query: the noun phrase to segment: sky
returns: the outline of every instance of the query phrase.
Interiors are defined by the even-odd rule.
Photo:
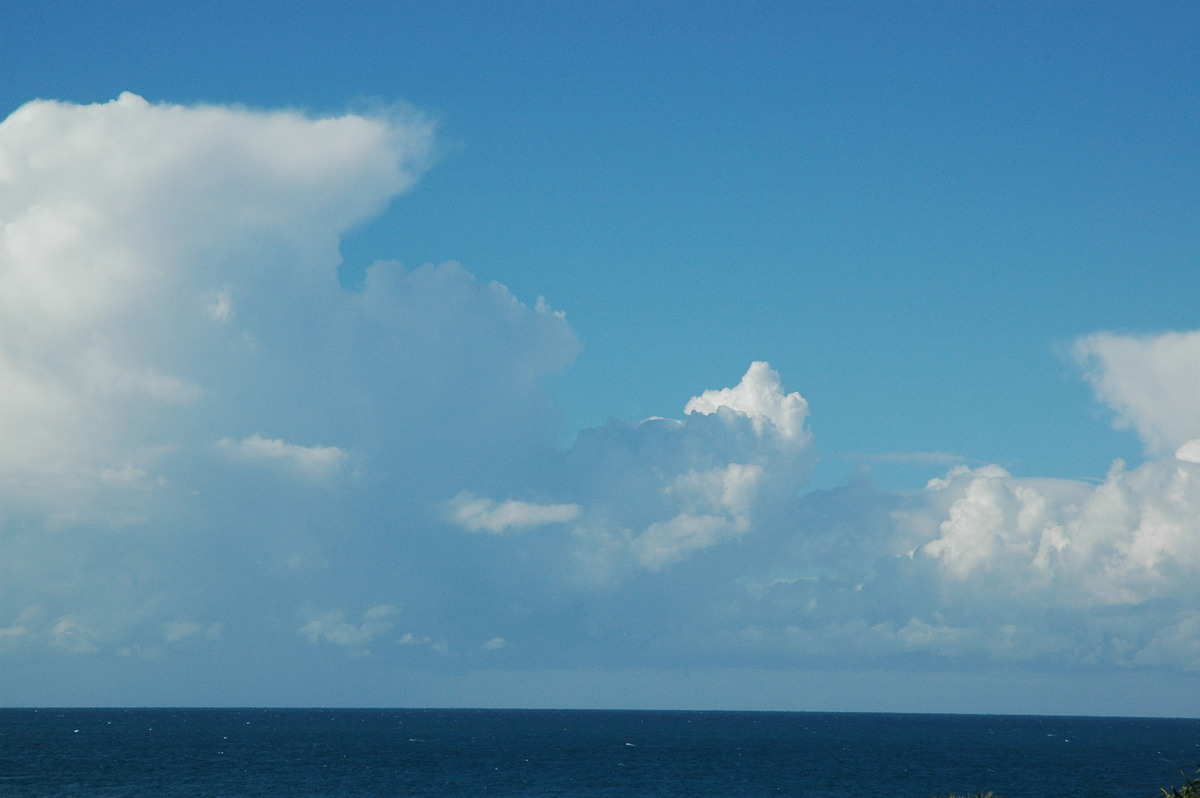
[[[0,705],[597,707],[1200,716],[1200,225],[1200,9],[1195,4],[1041,3],[422,3],[19,3],[0,15]]]

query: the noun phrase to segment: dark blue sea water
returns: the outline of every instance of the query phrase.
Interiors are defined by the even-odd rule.
[[[629,711],[210,709],[0,709],[0,796],[406,796],[887,796],[923,798],[992,789],[1002,798],[1160,797],[1159,787],[1180,783],[1200,759],[1200,720],[931,715]]]

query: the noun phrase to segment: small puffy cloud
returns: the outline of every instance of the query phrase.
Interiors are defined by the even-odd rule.
[[[325,612],[318,614],[298,629],[296,633],[308,638],[311,643],[326,643],[345,648],[357,657],[371,653],[366,645],[391,630],[394,625],[394,619],[399,613],[399,608],[389,605],[378,605],[366,611],[357,624],[346,621],[343,613],[336,611]]]
[[[232,318],[234,311],[233,299],[230,290],[225,288],[211,290],[202,300],[203,308],[212,321],[220,323],[226,323]]]
[[[342,469],[348,458],[347,454],[339,448],[331,446],[304,446],[288,443],[279,439],[268,439],[256,434],[240,441],[224,438],[217,442],[217,447],[231,458],[242,462],[282,466],[310,479],[321,480],[330,478]]]
[[[479,497],[464,491],[447,503],[446,508],[451,521],[471,532],[484,532],[500,534],[553,524],[560,524],[575,520],[581,513],[580,505],[573,504],[538,504],[513,500],[499,502]]]
[[[49,631],[52,646],[62,651],[73,654],[91,654],[100,651],[98,644],[99,634],[78,617],[65,617],[58,620]]]
[[[1133,428],[1151,452],[1162,454],[1200,436],[1200,331],[1166,333],[1152,336],[1135,336],[1100,333],[1082,337],[1075,342],[1075,353],[1098,399],[1111,407],[1117,415],[1117,425]]]
[[[32,636],[29,628],[22,624],[16,624],[5,627],[0,627],[0,653],[15,648],[23,643],[29,642]]]
[[[437,640],[430,636],[426,635],[418,635],[411,633],[406,633],[398,638],[396,642],[400,645],[404,646],[425,647],[439,654],[446,656],[450,655],[450,648],[448,643],[443,640]]]
[[[732,463],[724,467],[715,468],[704,472],[690,471],[675,478],[663,489],[664,494],[677,499],[688,509],[724,513],[740,516],[748,512],[752,506],[764,474],[764,465]]]
[[[503,637],[493,637],[486,641],[481,646],[481,650],[488,652],[498,651],[508,646],[508,641]]]
[[[211,641],[218,640],[221,636],[223,624],[218,622],[206,625],[185,621],[174,621],[162,624],[161,629],[163,640],[168,643],[177,643],[187,640],[201,639]]]
[[[632,540],[631,546],[641,564],[651,570],[656,570],[684,559],[691,552],[708,548],[723,541],[740,537],[750,529],[750,515],[764,472],[763,465],[732,464],[704,472],[693,471],[678,476],[663,488],[663,495],[678,501],[682,512],[670,519],[653,523]]]
[[[1193,439],[1186,442],[1177,449],[1174,455],[1176,459],[1186,462],[1193,463],[1200,463],[1200,439]]]
[[[708,390],[688,401],[684,409],[685,414],[699,413],[707,415],[726,411],[743,415],[751,419],[756,431],[762,433],[765,426],[771,426],[782,439],[806,443],[811,436],[803,425],[809,413],[808,402],[798,393],[783,394],[780,376],[765,362],[757,361],[752,363],[737,386],[716,390]]]
[[[719,515],[696,515],[681,513],[668,520],[653,523],[631,541],[630,545],[641,565],[653,571],[681,561],[693,552],[703,550],[729,539],[739,537],[747,531],[748,526],[744,519],[730,518]]]

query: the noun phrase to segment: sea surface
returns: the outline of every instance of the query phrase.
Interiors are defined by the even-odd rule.
[[[1161,797],[1160,788],[1180,784],[1200,760],[1200,720],[896,714],[629,711],[331,709],[0,709],[0,796],[42,796],[614,796],[648,798],[659,796],[877,796],[925,798],[991,790],[1000,798]]]

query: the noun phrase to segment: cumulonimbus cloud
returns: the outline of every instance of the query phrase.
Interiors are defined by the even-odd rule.
[[[213,401],[228,404],[235,386],[222,378],[258,355],[272,357],[273,334],[261,325],[282,302],[301,318],[317,309],[314,285],[334,285],[338,236],[380,209],[387,199],[412,185],[428,161],[433,127],[422,118],[374,119],[351,115],[317,120],[288,112],[262,112],[215,106],[188,107],[150,103],[128,92],[112,102],[90,105],[37,101],[21,107],[0,124],[0,379],[0,474],[18,475],[22,484],[132,464],[145,469],[164,444],[173,443],[180,420],[205,414]],[[232,324],[238,305],[246,305],[241,324]]]
[[[405,504],[475,465],[468,453],[499,464],[525,455],[519,442],[555,436],[539,380],[570,363],[579,346],[563,315],[541,300],[528,307],[498,283],[482,283],[455,262],[409,268],[392,261],[373,264],[362,286],[351,291],[338,284],[339,237],[414,184],[431,160],[434,126],[416,112],[317,118],[293,112],[150,103],[130,93],[90,106],[41,100],[25,105],[0,123],[0,383],[0,504],[6,509],[0,551],[2,641],[7,649],[47,647],[66,652],[147,651],[180,634],[179,617],[203,629],[244,627],[243,607],[281,593],[319,605],[334,576],[339,542],[330,529],[375,530],[352,516],[391,502]],[[366,470],[364,481],[313,497],[311,480],[333,484],[354,457]],[[300,480],[270,480],[269,472],[287,472]]]

